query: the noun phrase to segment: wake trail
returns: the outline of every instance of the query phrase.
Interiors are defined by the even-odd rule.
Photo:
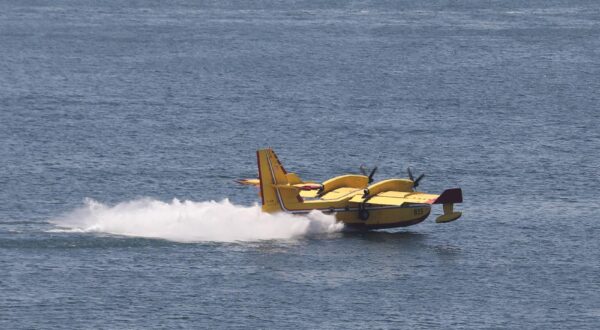
[[[233,204],[226,199],[220,202],[213,201],[199,202],[174,200],[169,203],[153,199],[146,198],[121,203],[111,206],[87,198],[83,206],[49,221],[59,227],[54,232],[94,232],[136,237],[157,238],[180,242],[204,242],[208,241],[225,242],[271,240],[288,240],[310,235],[331,233],[341,231],[344,225],[335,221],[335,217],[314,211],[305,216],[292,215],[283,213],[271,214],[262,212],[260,206],[241,206]]]

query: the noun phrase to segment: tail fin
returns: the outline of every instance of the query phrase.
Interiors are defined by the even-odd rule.
[[[288,211],[288,207],[293,204],[301,203],[302,199],[299,195],[299,189],[289,184],[288,180],[287,173],[279,160],[273,150],[269,149],[262,149],[257,151],[257,158],[260,186],[260,191],[262,202],[262,211],[269,212]]]

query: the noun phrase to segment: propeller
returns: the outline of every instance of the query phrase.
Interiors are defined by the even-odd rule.
[[[367,173],[367,167],[363,164],[361,164],[359,168],[362,175],[367,176],[368,176]]]
[[[368,176],[368,182],[369,184],[373,182],[373,178],[378,168],[376,165],[372,170],[371,170],[369,174],[367,174],[367,168],[364,164],[360,166],[360,171],[362,175],[367,176]]]
[[[419,186],[419,182],[423,179],[425,175],[424,173],[419,176],[415,179],[413,175],[410,167],[407,168],[408,174],[408,175],[411,181],[413,181],[413,187],[416,188]]]

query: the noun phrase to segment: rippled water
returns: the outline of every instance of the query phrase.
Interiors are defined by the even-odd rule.
[[[415,328],[596,328],[600,322],[600,201],[600,113],[600,5],[594,1],[292,1],[181,1],[164,2],[76,1],[1,1],[0,15],[0,327],[7,328]],[[433,192],[456,186],[463,187],[465,203],[458,207],[465,214],[459,221],[439,226],[431,220],[406,229],[361,233],[343,233],[324,215],[298,219],[261,215],[253,204],[259,200],[254,189],[233,185],[233,178],[255,176],[255,149],[272,145],[287,168],[308,179],[322,180],[338,174],[357,171],[359,164],[379,165],[378,179],[405,175],[406,165],[427,174],[421,188]]]

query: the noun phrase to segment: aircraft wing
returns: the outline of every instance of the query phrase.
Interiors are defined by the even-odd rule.
[[[446,190],[440,195],[423,193],[421,192],[411,192],[389,191],[382,192],[373,196],[366,196],[358,195],[353,197],[349,202],[358,203],[365,203],[376,205],[399,206],[406,204],[434,204],[457,203],[462,203],[462,192],[460,188],[455,188]]]

